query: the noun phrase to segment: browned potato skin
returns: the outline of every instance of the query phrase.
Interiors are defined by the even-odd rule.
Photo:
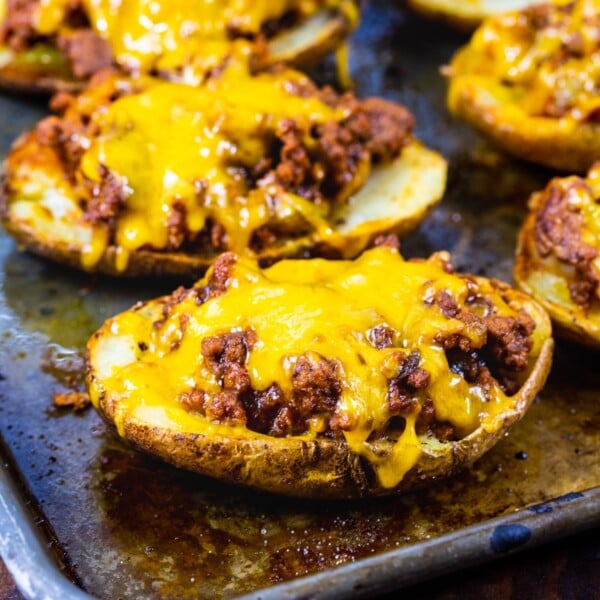
[[[449,92],[454,116],[463,119],[487,136],[501,148],[519,158],[556,169],[577,173],[584,173],[592,163],[600,158],[600,125],[591,123],[578,123],[575,129],[569,120],[529,116],[513,104],[508,107],[492,96],[488,90],[476,85],[471,81],[452,75],[454,68],[460,61],[460,52],[450,67],[451,78]]]
[[[565,304],[561,305],[549,299],[531,283],[530,277],[535,273],[548,273],[548,269],[543,263],[537,251],[534,235],[535,217],[535,212],[531,211],[525,220],[519,235],[515,258],[514,277],[519,288],[532,297],[548,312],[555,328],[557,335],[588,347],[594,350],[600,350],[600,327],[589,319],[583,309],[572,301],[569,297],[565,298]]]
[[[447,477],[470,465],[494,445],[514,423],[520,420],[546,380],[551,366],[553,347],[550,322],[545,312],[526,296],[516,290],[506,290],[509,302],[527,306],[537,324],[548,336],[537,357],[533,357],[528,376],[519,391],[512,398],[512,406],[495,420],[493,428],[485,430],[481,427],[460,441],[441,444],[436,448],[424,447],[420,459],[395,488],[385,488],[380,485],[369,462],[350,451],[343,441],[326,439],[302,440],[292,437],[280,438],[257,434],[252,438],[213,436],[177,432],[148,425],[126,414],[122,423],[124,438],[140,449],[179,467],[234,484],[289,496],[319,499],[345,499],[380,496],[411,491],[437,479]],[[114,424],[115,410],[118,399],[111,396],[110,390],[100,389],[98,410],[109,423]],[[88,359],[87,380],[98,384]],[[87,348],[94,345],[95,341],[103,332],[103,327],[92,336]],[[383,453],[386,449],[383,444],[379,444]]]
[[[9,64],[0,69],[0,89],[6,90],[11,92],[44,95],[50,95],[57,92],[62,91],[70,93],[80,91],[85,85],[85,81],[79,81],[62,77],[43,71],[42,66],[38,69],[20,69],[18,66]]]
[[[67,77],[53,73],[42,65],[37,68],[19,68],[18,64],[9,63],[0,69],[0,88],[8,91],[35,94],[49,95],[60,91],[69,92],[77,92],[83,90],[87,84],[88,80],[78,80],[73,76]],[[308,68],[316,64],[341,45],[352,31],[352,25],[344,15],[339,13],[333,15],[326,26],[314,40],[293,52],[272,56],[270,62],[276,62],[283,61],[292,66],[301,69]]]

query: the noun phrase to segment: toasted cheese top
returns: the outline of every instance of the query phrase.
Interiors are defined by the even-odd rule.
[[[519,11],[509,12],[487,19],[475,33],[469,45],[459,53],[452,66],[452,76],[472,78],[509,103],[517,104],[519,109],[530,115],[581,120],[591,119],[600,107],[600,8],[599,0],[558,0]],[[458,96],[449,99],[451,109]]]
[[[110,44],[116,61],[131,72],[165,71],[173,73],[180,69],[190,69],[203,73],[217,65],[231,52],[231,38],[255,37],[270,23],[284,20],[288,15],[300,22],[321,10],[342,10],[352,24],[357,22],[358,12],[353,2],[348,0],[218,0],[199,0],[192,2],[181,0],[160,1],[154,0],[83,0],[83,7],[93,29]],[[35,27],[40,34],[47,35],[57,32],[64,24],[69,5],[68,0],[41,0],[35,16]]]
[[[235,437],[262,436],[244,427],[214,422],[202,415],[184,410],[178,398],[196,386],[208,393],[218,393],[223,384],[203,354],[203,339],[251,329],[257,339],[248,352],[246,366],[253,390],[264,390],[276,383],[285,394],[292,394],[292,373],[300,356],[318,356],[336,364],[341,386],[336,412],[349,424],[342,433],[351,450],[372,462],[382,486],[394,487],[421,456],[423,440],[418,437],[415,425],[426,398],[432,400],[437,420],[450,423],[462,437],[487,424],[509,407],[511,401],[497,382],[469,383],[459,369],[450,364],[442,340],[457,334],[477,348],[485,345],[485,332],[472,320],[449,317],[433,300],[442,289],[463,307],[475,293],[486,300],[471,309],[516,318],[518,311],[491,282],[454,275],[445,271],[445,256],[439,254],[424,262],[407,262],[392,248],[375,248],[353,261],[283,261],[263,271],[248,259],[238,258],[229,274],[225,292],[201,303],[192,295],[184,295],[163,311],[167,298],[136,307],[110,320],[90,343],[91,397],[95,404],[108,393],[115,407],[115,423],[122,434],[126,416],[179,432],[212,433]],[[418,408],[403,415],[406,423],[401,431],[392,433],[388,386],[406,356],[417,353],[420,367],[429,373],[427,386],[412,392],[419,400]],[[372,331],[381,325],[393,330],[393,340],[384,346],[372,343]],[[315,418],[299,439],[313,438],[323,434],[323,422]],[[542,333],[534,332],[531,356],[537,355],[543,342]],[[386,452],[372,445],[374,437],[385,442]],[[212,276],[210,272],[196,287],[205,286]]]

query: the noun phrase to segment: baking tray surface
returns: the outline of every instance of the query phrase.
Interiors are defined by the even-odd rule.
[[[388,589],[554,537],[600,522],[600,460],[600,406],[597,400],[600,378],[593,353],[560,343],[550,381],[523,421],[473,468],[448,481],[440,481],[427,490],[404,496],[357,502],[315,502],[286,499],[242,490],[177,470],[131,450],[118,440],[92,409],[79,414],[53,408],[52,393],[80,388],[83,348],[89,335],[108,317],[136,302],[172,291],[175,282],[122,282],[73,272],[19,251],[5,234],[0,233],[0,449],[6,464],[4,498],[20,495],[28,501],[25,510],[11,513],[10,526],[22,530],[14,539],[0,533],[0,549],[19,583],[35,575],[31,566],[14,559],[30,543],[36,543],[27,530],[38,530],[50,544],[50,557],[65,576],[92,595],[103,598],[230,597],[272,588],[257,596],[366,594]],[[452,121],[444,107],[444,84],[438,68],[466,38],[382,2],[367,2],[363,22],[351,45],[352,71],[360,97],[377,94],[404,103],[417,115],[417,136],[449,157],[451,167],[447,197],[421,228],[401,245],[406,256],[425,255],[442,248],[452,251],[457,269],[510,280],[515,240],[529,192],[542,186],[552,174],[502,156],[465,125]],[[0,144],[5,154],[12,139],[44,113],[43,103],[6,96],[0,99]],[[333,81],[331,64],[315,74],[322,82]]]

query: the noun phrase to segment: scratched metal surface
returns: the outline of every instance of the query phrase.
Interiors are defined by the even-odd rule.
[[[328,574],[336,566],[373,560],[381,567],[387,550],[406,548],[421,558],[420,572],[427,573],[427,544],[450,532],[468,533],[478,524],[560,496],[600,486],[600,405],[597,398],[600,382],[595,355],[560,343],[549,383],[524,420],[471,470],[422,492],[401,497],[350,503],[324,503],[290,500],[244,491],[176,470],[130,450],[114,436],[92,410],[77,414],[52,408],[52,392],[74,389],[81,383],[82,349],[90,333],[106,318],[138,301],[172,290],[173,283],[138,283],[114,281],[73,272],[19,252],[11,240],[0,232],[0,444],[49,539],[64,572],[93,595],[104,598],[229,597],[315,573]],[[448,193],[441,207],[402,245],[406,255],[419,255],[443,248],[453,251],[455,265],[461,270],[510,279],[514,242],[528,193],[543,184],[550,174],[499,155],[465,125],[453,122],[444,109],[444,84],[437,70],[465,38],[420,20],[383,1],[367,3],[363,24],[352,42],[352,66],[359,96],[378,94],[405,103],[417,114],[419,137],[448,156],[451,167]],[[43,105],[20,97],[0,97],[0,145],[5,153],[11,140],[44,112]],[[581,506],[600,519],[597,494]],[[391,571],[386,582],[390,588],[401,581]],[[323,82],[332,78],[330,69],[317,74]],[[462,565],[460,552],[454,558],[456,569]]]

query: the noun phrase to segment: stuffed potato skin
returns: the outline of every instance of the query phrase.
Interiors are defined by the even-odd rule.
[[[597,204],[600,197],[600,164],[596,164],[585,177],[556,178],[549,183],[545,190],[535,193],[529,201],[530,211],[520,231],[515,264],[515,280],[521,289],[535,298],[548,312],[555,325],[558,334],[571,340],[596,349],[600,349],[600,304],[597,285],[600,275],[597,256],[600,252],[600,237],[598,233],[598,217]]]
[[[115,5],[101,0],[95,3],[29,0],[19,3],[7,2],[0,27],[0,85],[8,89],[29,92],[75,91],[83,88],[90,77],[103,68],[112,65],[132,74],[149,73],[192,84],[200,83],[212,69],[218,68],[231,56],[251,62],[256,67],[280,61],[299,67],[308,67],[342,45],[359,22],[359,10],[354,0],[325,0],[227,3],[198,2],[194,7],[178,0],[162,0],[158,2],[142,0]]]
[[[599,55],[600,7],[588,0],[540,4],[518,12],[510,12],[487,19],[474,34],[469,44],[457,52],[447,71],[449,76],[448,107],[454,115],[465,120],[493,140],[499,147],[520,158],[561,170],[584,173],[600,155],[600,126],[597,119],[598,97],[594,91],[598,83],[595,65]]]
[[[200,274],[222,250],[235,250],[270,262],[286,256],[330,255],[352,257],[383,233],[403,234],[416,226],[441,198],[445,185],[446,163],[438,154],[423,147],[411,135],[413,120],[408,110],[376,98],[359,101],[349,94],[341,96],[329,89],[319,90],[304,74],[281,68],[251,76],[243,65],[235,64],[199,88],[148,78],[126,78],[109,72],[100,74],[80,97],[57,95],[64,116],[49,117],[16,142],[5,163],[4,196],[0,209],[4,226],[25,248],[72,266],[113,275]]]
[[[552,350],[550,324],[543,310],[527,297],[498,282],[449,274],[445,256],[418,263],[405,263],[391,247],[372,249],[355,261],[284,261],[265,271],[233,255],[223,255],[196,287],[139,306],[108,321],[88,343],[88,382],[93,403],[125,440],[175,465],[230,482],[291,496],[339,498],[370,496],[406,491],[472,463],[496,442],[523,413],[544,382],[550,366]],[[497,326],[512,339],[510,357],[498,348],[493,351],[503,365],[498,372],[491,357],[487,363],[495,374],[467,366],[456,343],[479,345],[474,354],[489,356],[486,344],[495,344]],[[472,316],[460,312],[452,297]]]

